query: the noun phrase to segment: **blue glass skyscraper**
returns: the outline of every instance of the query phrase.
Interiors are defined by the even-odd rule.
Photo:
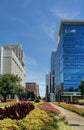
[[[55,83],[57,96],[59,94],[64,97],[64,95],[65,97],[67,92],[69,97],[70,92],[75,92],[73,93],[76,97],[78,93],[78,95],[80,95],[79,90],[79,85],[82,79],[83,81],[84,77],[84,21],[62,21],[60,27],[58,35],[58,45],[56,53],[56,58],[54,62],[56,63],[55,70]]]

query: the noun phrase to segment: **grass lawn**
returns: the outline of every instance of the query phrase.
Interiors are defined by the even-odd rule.
[[[48,111],[43,110],[38,107],[42,104],[42,102],[40,103],[34,103],[35,107],[35,109],[30,112],[29,115],[27,115],[24,119],[20,120],[14,120],[7,118],[9,119],[6,119],[0,120],[0,130],[72,130],[72,128],[67,124],[66,120],[62,117],[57,116],[57,113],[55,113]]]

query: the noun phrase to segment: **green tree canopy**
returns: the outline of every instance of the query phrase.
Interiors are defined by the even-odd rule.
[[[35,99],[35,94],[33,92],[29,92],[28,90],[27,95],[28,100],[30,97],[32,101],[33,100]]]
[[[0,75],[0,94],[4,97],[4,101],[6,101],[6,97],[9,95],[12,95],[17,94],[17,95],[23,91],[23,88],[20,83],[21,79],[21,78],[17,76],[19,75],[9,74],[3,74],[5,75]]]
[[[33,100],[37,97],[36,96],[33,92],[25,91],[26,92],[22,92],[20,96],[19,94],[20,98],[20,99]]]
[[[84,80],[82,80],[79,86],[80,92],[81,90],[81,95],[84,95]]]
[[[68,92],[74,92],[76,90],[72,87],[71,86],[68,90],[70,91]]]

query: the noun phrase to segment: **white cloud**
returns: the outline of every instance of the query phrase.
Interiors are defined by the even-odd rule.
[[[36,60],[34,58],[28,57],[26,59],[26,65],[38,65]]]
[[[50,10],[54,16],[57,16],[61,19],[73,19],[80,15],[80,12],[78,11],[73,11],[75,10],[71,11],[67,10],[68,11],[60,10],[56,9],[58,8],[54,8]]]
[[[56,26],[55,24],[42,24],[41,27],[44,31],[47,36],[52,40],[54,41],[55,40],[55,36]]]

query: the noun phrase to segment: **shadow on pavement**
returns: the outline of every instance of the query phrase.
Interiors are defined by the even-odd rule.
[[[70,124],[70,126],[84,126],[84,125],[74,124]]]

